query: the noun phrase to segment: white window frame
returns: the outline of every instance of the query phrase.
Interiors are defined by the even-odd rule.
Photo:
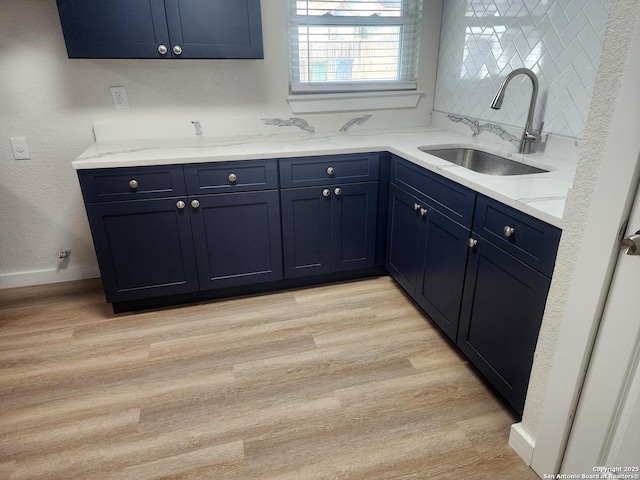
[[[311,15],[297,15],[297,0],[289,0],[289,60],[290,102],[303,101],[301,97],[320,93],[331,94],[333,98],[342,93],[369,98],[376,92],[388,92],[388,94],[379,94],[380,97],[393,97],[393,92],[404,92],[402,106],[406,106],[407,91],[415,91],[415,105],[421,95],[417,91],[417,79],[422,0],[401,0],[402,15],[397,17],[386,17],[382,16],[366,17],[329,15],[325,16]],[[300,64],[298,50],[299,26],[317,26],[315,25],[346,26],[399,26],[402,32],[400,43],[399,79],[391,81],[307,82],[300,82]],[[386,98],[380,108],[395,108]],[[340,110],[350,109],[350,106],[345,104]],[[412,49],[406,46],[412,44]]]

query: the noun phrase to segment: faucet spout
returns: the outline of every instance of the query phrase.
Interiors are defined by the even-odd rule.
[[[492,109],[499,110],[502,106],[506,89],[511,80],[518,75],[523,74],[529,77],[532,83],[532,91],[527,119],[519,149],[519,153],[530,154],[531,143],[535,143],[541,141],[541,137],[543,122],[538,132],[533,132],[533,120],[538,91],[538,79],[534,72],[526,68],[518,68],[509,73],[503,82],[490,105]]]

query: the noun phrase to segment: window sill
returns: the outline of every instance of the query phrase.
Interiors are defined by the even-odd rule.
[[[294,114],[335,112],[365,110],[412,108],[416,107],[423,92],[414,90],[410,91],[369,92],[349,93],[335,93],[327,94],[323,93],[315,94],[291,95],[287,96],[287,100]]]

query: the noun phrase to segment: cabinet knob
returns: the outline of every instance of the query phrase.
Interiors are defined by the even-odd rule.
[[[505,237],[510,237],[515,233],[515,229],[514,228],[509,226],[505,226],[503,230]]]
[[[184,209],[186,205],[184,201],[181,200],[177,202],[176,205],[178,209]]]
[[[338,187],[334,189],[334,193],[336,196],[340,196],[342,193],[341,189]]]
[[[200,206],[200,202],[199,201],[194,199],[194,200],[191,201],[191,205],[194,209],[199,207]]]
[[[325,189],[322,191],[322,195],[325,197],[329,197],[330,195],[330,191],[329,189]]]
[[[475,248],[473,247],[477,246],[478,242],[476,239],[470,238],[469,239],[469,243],[468,241],[469,248]]]
[[[133,179],[129,181],[129,186],[131,189],[135,189],[138,188],[139,184],[137,180]]]
[[[420,208],[420,215],[425,217],[428,212],[428,210],[424,208]]]
[[[181,55],[182,53],[182,48],[178,45],[177,45],[173,47],[173,53],[176,55]]]
[[[328,175],[333,175],[335,172],[334,168],[332,167],[328,167],[326,171]]]
[[[164,45],[159,45],[158,50],[158,52],[162,55],[166,55],[167,51],[168,53],[168,48]]]
[[[231,173],[230,175],[229,173],[228,180],[231,182],[236,182],[237,180],[237,175],[233,173]]]
[[[620,251],[625,254],[630,255],[640,255],[640,230],[634,234],[624,238],[620,244]]]
[[[422,206],[416,203],[414,203],[414,211],[416,211],[420,210],[421,207]]]

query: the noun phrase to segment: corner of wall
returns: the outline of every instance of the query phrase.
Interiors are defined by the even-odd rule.
[[[535,446],[535,442],[524,429],[522,423],[516,423],[511,426],[509,440],[509,444],[513,450],[517,453],[528,466],[530,466]]]

